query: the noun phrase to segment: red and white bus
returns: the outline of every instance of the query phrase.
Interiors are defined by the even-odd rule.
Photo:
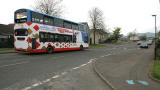
[[[75,50],[79,50],[88,49],[88,29],[86,25],[79,23],[74,22],[60,18],[53,16],[41,13],[27,9],[20,9],[15,11],[14,20],[15,23],[14,28],[14,46],[16,51],[22,51],[26,52],[35,53],[44,52],[51,53],[55,51]]]

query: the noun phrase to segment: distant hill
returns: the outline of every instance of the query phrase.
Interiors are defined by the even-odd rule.
[[[148,37],[155,37],[155,33],[147,32],[145,33],[137,33],[137,36],[142,36],[146,35]]]
[[[13,30],[14,26],[15,25],[11,24],[7,25],[1,24],[0,25],[0,35],[13,35],[13,31],[14,29]]]

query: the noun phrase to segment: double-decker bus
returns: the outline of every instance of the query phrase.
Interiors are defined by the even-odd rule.
[[[14,46],[16,51],[21,51],[33,53],[45,52],[50,53],[57,51],[76,50],[81,50],[88,49],[88,30],[87,25],[70,21],[65,19],[59,18],[58,17],[45,14],[31,10],[27,9],[18,9],[20,10],[16,10],[14,14],[14,23],[15,21],[14,28]]]

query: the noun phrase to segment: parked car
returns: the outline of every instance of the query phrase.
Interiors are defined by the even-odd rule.
[[[142,42],[143,41],[139,41],[138,40],[137,45],[140,45]]]
[[[146,42],[148,45],[152,45],[152,40],[151,42],[150,40]]]
[[[148,48],[148,46],[147,42],[143,42],[145,43],[140,43],[142,44],[138,47],[143,48]]]

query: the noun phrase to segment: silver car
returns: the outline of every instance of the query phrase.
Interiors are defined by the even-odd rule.
[[[142,43],[139,47],[142,48],[148,48],[148,46],[147,42]]]

